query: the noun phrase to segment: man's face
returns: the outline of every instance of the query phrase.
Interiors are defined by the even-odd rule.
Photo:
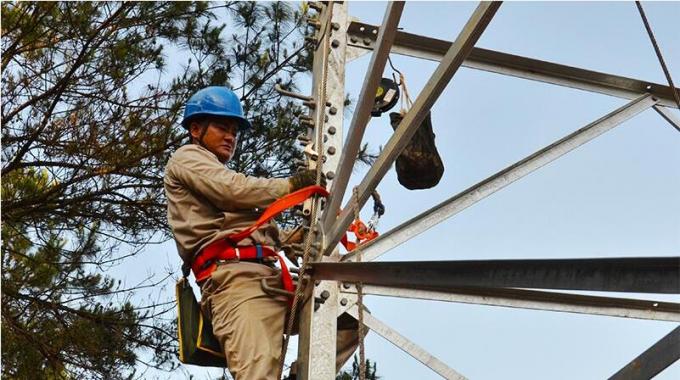
[[[202,143],[203,146],[217,156],[220,161],[225,163],[231,159],[235,151],[238,135],[238,131],[239,127],[237,121],[233,119],[210,119],[202,125],[198,123],[192,123],[190,127],[190,132],[194,140]]]

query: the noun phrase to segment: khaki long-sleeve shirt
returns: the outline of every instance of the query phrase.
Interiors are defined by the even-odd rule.
[[[164,179],[164,186],[168,202],[168,219],[178,247],[179,254],[186,261],[190,261],[205,246],[228,235],[246,228],[255,222],[261,213],[262,209],[289,192],[289,181],[285,179],[271,179],[250,177],[226,168],[214,154],[199,145],[189,144],[180,148],[173,154],[168,162]],[[252,245],[257,243],[267,246],[279,246],[279,228],[273,222],[264,225],[238,245]]]

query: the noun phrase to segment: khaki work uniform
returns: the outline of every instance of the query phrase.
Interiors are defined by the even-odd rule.
[[[167,164],[164,183],[168,204],[168,218],[181,258],[189,262],[208,244],[248,227],[255,222],[264,208],[289,192],[289,181],[285,179],[270,179],[249,177],[226,168],[211,151],[195,144],[180,147],[172,156]],[[280,271],[273,267],[253,262],[242,261],[221,264],[201,286],[203,311],[212,319],[214,334],[222,346],[230,371],[236,380],[276,379],[288,304],[285,297],[276,297],[269,295],[262,290],[261,283],[262,278],[276,276]],[[240,247],[258,244],[276,249],[280,245],[279,230],[274,222],[270,222],[239,243]],[[357,348],[358,336],[355,323],[352,330],[338,331],[336,365],[338,370]]]

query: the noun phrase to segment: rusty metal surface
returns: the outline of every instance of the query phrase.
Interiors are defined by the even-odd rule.
[[[312,263],[313,277],[319,280],[331,280],[351,282],[363,282],[364,284],[403,287],[504,287],[621,292],[680,294],[680,257],[643,257],[641,258],[614,258],[503,260],[465,261],[387,262]]]
[[[645,380],[650,379],[660,373],[669,366],[680,359],[680,326],[677,327],[664,337],[625,366],[610,378],[610,380]]]

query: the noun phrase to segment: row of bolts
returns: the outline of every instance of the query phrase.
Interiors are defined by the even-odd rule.
[[[274,89],[282,95],[302,100],[302,104],[312,109],[316,108],[316,103],[312,97],[288,91],[277,84]],[[315,311],[330,297],[330,292],[326,290],[321,292],[320,297],[316,297]],[[313,129],[315,125],[312,117],[307,115],[303,115],[299,117],[301,124]],[[302,135],[297,138],[302,146],[311,149],[311,139],[307,133],[306,135]],[[338,111],[336,107],[332,106],[332,102],[326,102],[326,106],[330,115],[336,115]],[[320,2],[309,2],[309,7],[320,12],[323,6]],[[317,20],[308,18],[307,22],[316,29],[321,29],[321,23]],[[326,132],[330,135],[334,135],[337,131],[336,127],[330,126]],[[304,39],[311,43],[318,43],[318,38],[309,36]],[[337,152],[335,147],[331,146],[327,148],[328,155],[333,155]],[[332,40],[331,45],[334,49],[340,46],[339,40]],[[332,22],[331,26],[333,30],[339,30],[340,26],[338,22]],[[328,179],[332,180],[334,177],[334,172],[330,171],[325,174]],[[320,251],[320,243],[316,243],[313,247],[316,254]],[[339,301],[342,306],[346,306],[348,302],[347,298],[343,298]],[[297,166],[306,168],[305,161],[297,161]],[[319,155],[313,154],[308,154],[309,158],[313,160],[317,160]],[[343,283],[343,289],[349,289],[352,285],[348,283]],[[311,227],[304,225],[303,229],[308,233]],[[297,210],[295,215],[304,216],[301,210]],[[371,40],[366,38],[365,44],[370,44]],[[352,36],[352,42],[357,43],[356,38]],[[329,116],[325,115],[325,122],[329,121]],[[326,162],[326,157],[324,154],[321,159]],[[327,136],[324,136],[324,142],[327,141]],[[317,233],[318,231],[315,227],[313,232]],[[319,285],[319,281],[315,281],[315,285]],[[307,281],[310,279],[306,278],[302,281]],[[297,270],[292,271],[297,272]]]

